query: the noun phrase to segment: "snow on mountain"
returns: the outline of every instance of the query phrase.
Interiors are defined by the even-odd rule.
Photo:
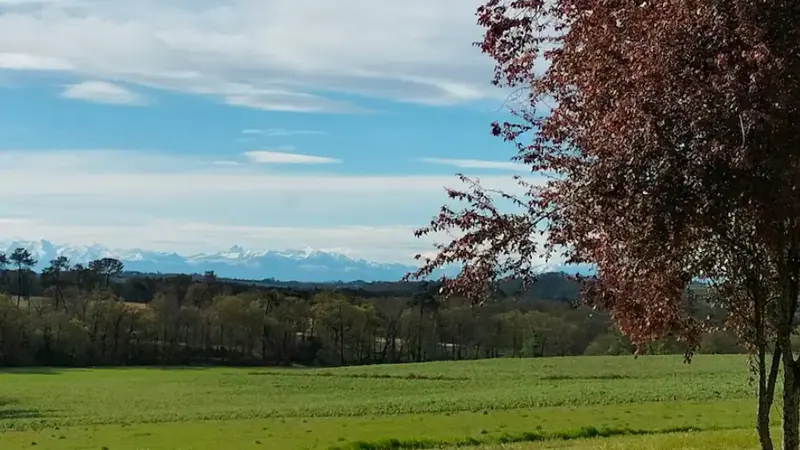
[[[22,241],[0,242],[0,252],[11,254],[17,248],[24,248],[30,251],[37,261],[35,269],[40,270],[47,266],[50,261],[60,256],[67,256],[72,263],[87,263],[93,260],[108,257],[120,259],[124,264],[126,270],[150,273],[202,273],[210,270],[223,277],[259,280],[269,278],[285,281],[316,282],[339,281],[396,281],[415,268],[414,266],[394,263],[383,263],[352,258],[340,253],[322,251],[311,248],[258,252],[251,251],[236,245],[223,252],[185,256],[174,253],[149,251],[141,249],[120,250],[107,248],[99,244],[84,246],[57,245],[43,239],[36,241]],[[546,265],[539,268],[538,272],[546,272],[564,270],[564,266]],[[444,271],[449,275],[454,275],[456,268]]]
[[[120,259],[124,263],[126,270],[155,273],[202,273],[209,270],[215,271],[219,276],[244,279],[273,279],[312,282],[335,281],[397,281],[410,271],[415,270],[414,266],[391,263],[381,263],[351,258],[339,253],[321,251],[309,248],[296,250],[254,252],[237,245],[218,253],[183,256],[176,253],[157,252],[138,249],[122,250],[108,248],[98,244],[86,246],[57,245],[43,239],[36,241],[20,241],[0,242],[0,252],[11,254],[17,248],[24,248],[30,251],[37,262],[35,269],[40,270],[47,266],[50,261],[60,256],[67,256],[72,263],[87,263],[93,260],[108,257]]]

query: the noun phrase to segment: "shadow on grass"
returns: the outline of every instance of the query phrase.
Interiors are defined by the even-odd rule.
[[[407,374],[401,375],[379,374],[371,374],[319,372],[272,372],[268,371],[260,372],[253,371],[248,373],[249,375],[260,376],[288,376],[311,377],[320,377],[368,379],[388,379],[411,380],[446,381],[465,381],[470,379],[466,377],[457,377],[441,375]]]
[[[0,422],[7,420],[30,419],[37,419],[46,417],[41,412],[37,410],[25,409],[17,409],[13,408],[11,409],[0,409]]]
[[[665,434],[683,432],[690,432],[711,431],[691,427],[656,430],[638,430],[623,428],[603,428],[585,427],[578,430],[552,433],[530,432],[515,434],[505,434],[498,436],[489,436],[478,438],[467,438],[452,440],[411,439],[406,440],[394,439],[386,439],[375,441],[357,441],[340,446],[330,447],[330,450],[422,450],[446,447],[472,447],[485,445],[564,440],[587,439],[626,436]]]
[[[127,366],[113,365],[102,366],[80,367],[73,368],[76,370],[108,371],[118,372],[133,371],[145,370],[150,371],[198,371],[226,367],[212,366],[204,366],[200,365],[194,366],[167,366],[145,365],[131,365]]]
[[[38,375],[57,375],[62,373],[62,369],[51,367],[14,367],[10,368],[6,368],[0,369],[0,374],[15,374]]]
[[[28,409],[16,407],[18,404],[18,400],[7,398],[0,398],[0,424],[4,421],[11,421],[21,419],[35,419],[44,418],[45,416],[41,411],[33,409]]]
[[[633,377],[624,375],[614,374],[600,374],[598,375],[582,375],[578,376],[566,375],[553,375],[543,376],[539,379],[549,381],[576,380],[574,381],[587,380],[613,380],[632,379]],[[639,379],[642,377],[638,377]]]

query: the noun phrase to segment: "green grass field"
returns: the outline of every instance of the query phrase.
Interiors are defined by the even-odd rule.
[[[512,359],[326,369],[156,369],[33,369],[0,371],[0,448],[91,449],[336,449],[452,448],[469,446],[484,449],[601,449],[754,448],[754,401],[745,359],[740,356],[699,356],[688,366],[678,357],[591,357],[548,359]]]

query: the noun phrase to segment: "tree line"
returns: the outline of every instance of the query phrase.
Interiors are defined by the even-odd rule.
[[[490,302],[479,307],[459,296],[441,297],[436,283],[380,283],[370,286],[333,285],[303,289],[292,289],[220,279],[212,271],[201,275],[159,275],[125,274],[123,262],[110,257],[84,264],[73,264],[65,257],[56,258],[39,274],[32,269],[37,263],[29,252],[21,248],[0,257],[0,365],[6,366],[35,365],[75,366],[224,364],[229,365],[307,365],[324,366],[412,362],[507,357],[631,354],[635,348],[614,327],[607,314],[570,302],[578,294],[573,281],[561,274],[547,274],[524,296],[516,285],[499,291]],[[715,353],[741,352],[733,336],[720,332],[706,336],[702,350]],[[681,353],[683,349],[678,342],[667,339],[653,343],[645,351],[651,353]]]

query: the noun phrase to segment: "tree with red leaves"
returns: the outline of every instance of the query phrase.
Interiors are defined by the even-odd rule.
[[[692,317],[693,298],[688,288],[693,280],[705,280],[712,299],[729,313],[728,324],[752,350],[758,382],[757,432],[763,449],[773,449],[768,422],[779,369],[783,368],[783,449],[797,450],[800,415],[800,361],[793,354],[789,339],[795,330],[800,269],[800,2],[789,0],[488,0],[478,11],[478,22],[486,30],[480,48],[496,62],[494,85],[516,91],[523,99],[510,122],[493,124],[493,133],[518,146],[518,160],[548,179],[543,183],[521,182],[525,195],[491,191],[468,178],[466,188],[448,191],[451,198],[467,203],[462,210],[444,207],[430,225],[417,231],[417,235],[458,231],[453,241],[437,247],[439,252],[410,277],[426,278],[437,268],[457,262],[463,267],[458,277],[442,280],[445,292],[467,295],[478,301],[487,297],[496,281],[510,276],[532,281],[534,261],[557,253],[568,262],[594,265],[597,276],[583,282],[584,299],[609,310],[620,330],[640,346],[658,337],[677,336],[694,348],[705,323]],[[499,208],[498,198],[517,207]]]

